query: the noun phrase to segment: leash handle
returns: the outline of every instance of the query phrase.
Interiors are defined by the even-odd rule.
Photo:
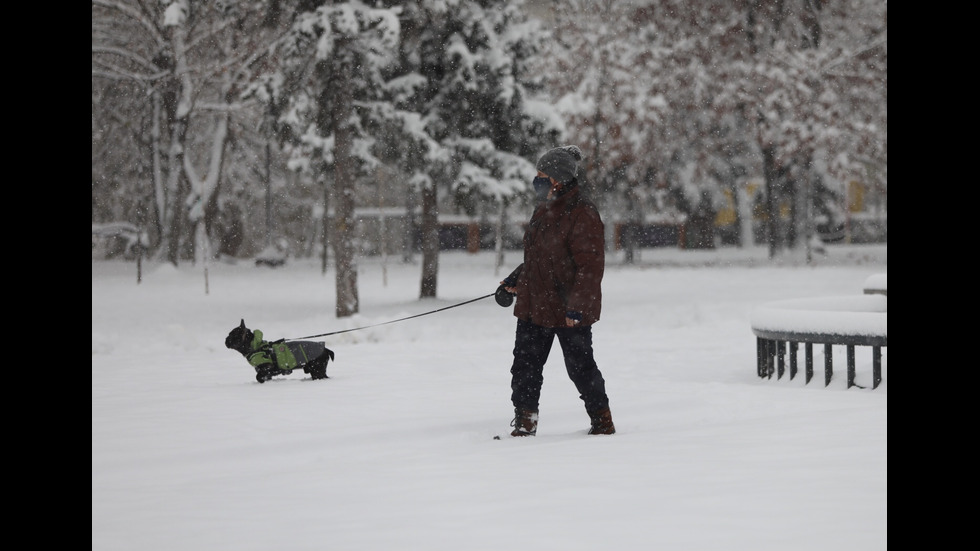
[[[407,320],[439,312],[481,300],[495,295],[494,292],[489,294],[456,304],[430,311],[398,319],[371,325],[331,332],[303,337],[284,339],[283,340],[289,341],[302,340],[345,333],[385,325]]]

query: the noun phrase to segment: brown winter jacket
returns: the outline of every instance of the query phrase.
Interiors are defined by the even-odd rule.
[[[533,213],[523,239],[524,247],[524,263],[517,268],[517,294],[514,312],[515,317],[546,327],[565,327],[566,311],[576,311],[582,314],[581,326],[590,326],[599,320],[601,307],[601,282],[604,271],[604,225],[594,204],[581,195],[577,186],[562,196],[539,205]]]

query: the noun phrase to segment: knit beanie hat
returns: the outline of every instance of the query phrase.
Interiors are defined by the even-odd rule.
[[[561,183],[565,184],[576,178],[578,174],[578,163],[583,157],[582,153],[579,147],[575,145],[565,145],[550,150],[541,156],[536,165],[536,169]]]

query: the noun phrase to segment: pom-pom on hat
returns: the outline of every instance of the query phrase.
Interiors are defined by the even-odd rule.
[[[536,169],[563,184],[568,182],[576,178],[578,174],[578,163],[583,157],[582,153],[579,147],[575,145],[565,145],[550,150],[542,155],[539,159],[536,165]]]

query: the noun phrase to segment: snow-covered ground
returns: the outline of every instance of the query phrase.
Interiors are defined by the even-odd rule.
[[[860,294],[867,278],[887,272],[885,245],[836,245],[808,265],[793,257],[770,262],[761,248],[707,250],[643,249],[637,265],[624,266],[618,253],[607,258],[602,319],[594,328],[595,355],[606,379],[617,435],[587,437],[588,418],[563,366],[557,344],[545,371],[538,437],[512,440],[509,376],[515,319],[490,298],[401,322],[384,323],[488,295],[520,260],[518,252],[508,252],[504,269],[495,270],[493,253],[446,252],[440,256],[439,299],[418,301],[420,265],[371,257],[359,260],[360,315],[340,321],[334,317],[334,268],[321,275],[318,260],[291,260],[281,268],[259,268],[248,262],[209,264],[206,295],[203,266],[144,265],[143,281],[137,285],[135,263],[92,261],[92,545],[93,551],[334,550],[496,551],[501,549],[576,550],[887,550],[887,349],[883,350],[883,383],[871,391],[871,350],[857,349],[857,383],[867,388],[845,388],[844,352],[836,350],[833,382],[757,378],[752,311],[769,301]],[[313,381],[300,372],[259,385],[244,358],[223,346],[224,337],[242,318],[272,341],[381,324],[320,339],[337,354],[325,380]],[[815,347],[815,363],[822,366],[822,347]]]

